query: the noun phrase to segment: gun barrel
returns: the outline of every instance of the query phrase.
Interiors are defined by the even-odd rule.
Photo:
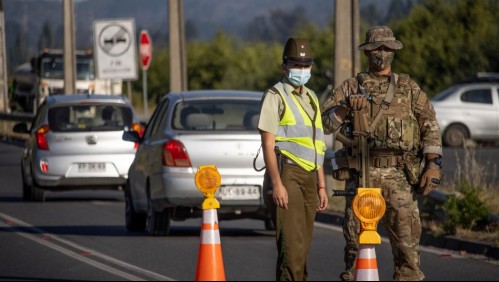
[[[333,190],[333,192],[332,196],[354,196],[356,195],[356,191],[350,190]]]

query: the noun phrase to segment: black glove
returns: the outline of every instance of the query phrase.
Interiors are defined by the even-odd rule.
[[[430,192],[438,188],[440,184],[441,180],[441,167],[435,164],[430,162],[431,163],[428,163],[425,171],[421,179],[421,180],[417,193],[421,194],[424,196],[428,195]]]

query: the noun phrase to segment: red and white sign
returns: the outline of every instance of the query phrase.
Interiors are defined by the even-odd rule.
[[[147,31],[146,30],[142,30],[140,34],[139,43],[139,50],[141,66],[143,70],[147,70],[149,67],[151,61],[152,55],[152,41]]]

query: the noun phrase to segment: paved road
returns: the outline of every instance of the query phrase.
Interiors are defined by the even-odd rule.
[[[21,201],[21,184],[19,172],[19,158],[22,148],[0,143],[0,280],[194,280],[199,244],[200,219],[174,223],[171,236],[160,238],[146,236],[142,233],[128,233],[124,226],[124,202],[121,192],[99,191],[82,191],[62,193],[49,193],[47,203],[30,203]],[[273,232],[265,231],[263,222],[251,220],[220,221],[225,274],[228,280],[257,281],[273,280],[276,254]],[[462,257],[449,251],[430,248],[424,248],[422,252],[422,267],[427,276],[427,280],[472,281],[496,280],[499,275],[499,265],[481,258]],[[309,280],[338,281],[338,275],[342,267],[343,237],[337,226],[316,224],[312,248],[309,259]],[[385,242],[376,248],[381,280],[390,280],[392,265],[389,245]]]

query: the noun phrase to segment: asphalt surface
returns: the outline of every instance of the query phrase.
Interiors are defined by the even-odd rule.
[[[454,236],[445,236],[437,237],[428,233],[423,233],[420,241],[420,245],[425,246],[456,251],[463,255],[474,255],[483,256],[495,260],[499,260],[499,247],[488,243],[468,240]],[[343,216],[344,215],[337,213],[326,212],[328,213],[318,213],[316,219],[317,222],[342,226]],[[378,227],[378,231],[382,237],[387,238],[385,231],[381,223]]]

